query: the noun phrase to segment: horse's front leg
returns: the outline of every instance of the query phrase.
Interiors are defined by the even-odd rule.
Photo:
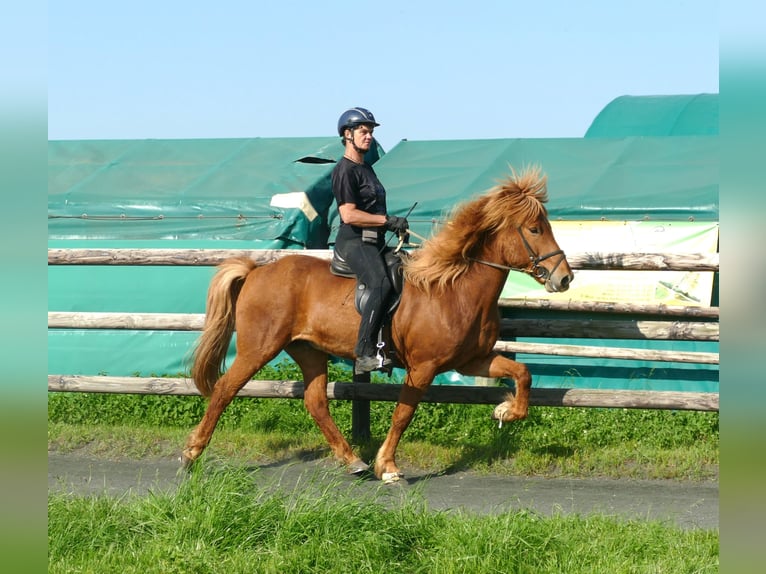
[[[509,392],[506,397],[504,402],[496,406],[492,414],[492,419],[499,421],[499,425],[509,422],[526,418],[528,414],[529,400],[531,385],[531,376],[528,369],[525,365],[493,352],[488,356],[474,360],[464,365],[458,370],[461,374],[494,378],[510,378],[514,380],[516,388],[516,394]]]
[[[412,369],[408,373],[392,416],[392,423],[386,438],[377,453],[374,469],[375,476],[388,484],[398,481],[403,475],[396,463],[395,456],[398,445],[402,435],[411,422],[418,405],[433,379],[433,375],[414,378]]]

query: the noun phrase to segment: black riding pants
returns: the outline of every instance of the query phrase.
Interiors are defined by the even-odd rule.
[[[365,356],[374,355],[376,351],[377,335],[381,327],[384,316],[384,306],[388,300],[393,288],[389,279],[382,254],[384,247],[381,240],[376,244],[363,242],[359,236],[339,232],[335,247],[356,275],[359,282],[364,284],[369,293],[366,303],[361,310],[361,320],[355,352],[357,356]]]

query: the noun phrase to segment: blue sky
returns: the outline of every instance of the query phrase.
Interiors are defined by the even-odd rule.
[[[600,110],[618,95],[718,93],[719,89],[719,4],[710,0],[587,1],[583,2],[482,0],[466,3],[390,0],[383,2],[309,2],[290,0],[269,3],[222,0],[217,2],[138,0],[118,3],[75,0],[48,4],[48,139],[116,139],[333,136],[338,115],[349,106],[364,106],[373,111],[381,125],[375,133],[384,149],[391,149],[400,139],[429,140],[480,138],[581,137]]]

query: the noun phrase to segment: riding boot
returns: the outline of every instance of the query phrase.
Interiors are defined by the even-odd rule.
[[[377,344],[373,342],[373,338],[379,330],[381,321],[377,319],[378,315],[374,309],[370,310],[368,318],[365,308],[359,331],[358,340],[355,349],[356,358],[354,366],[354,374],[360,374],[385,368],[391,364],[391,360],[384,356]]]

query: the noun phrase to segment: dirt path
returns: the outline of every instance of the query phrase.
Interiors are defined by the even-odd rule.
[[[359,479],[345,474],[326,459],[303,462],[290,460],[251,468],[258,483],[285,490],[310,487],[320,489],[332,483],[369,500],[373,495],[393,505],[420,496],[431,510],[460,509],[477,513],[495,513],[523,509],[542,515],[562,514],[618,516],[628,520],[660,520],[688,529],[718,528],[718,482],[693,482],[513,477],[462,472],[443,475],[415,474],[394,485],[383,486],[378,480]],[[111,460],[50,452],[48,456],[48,491],[90,495],[105,494],[119,496],[129,492],[140,494],[153,490],[173,490],[182,479],[177,461],[168,459]]]

